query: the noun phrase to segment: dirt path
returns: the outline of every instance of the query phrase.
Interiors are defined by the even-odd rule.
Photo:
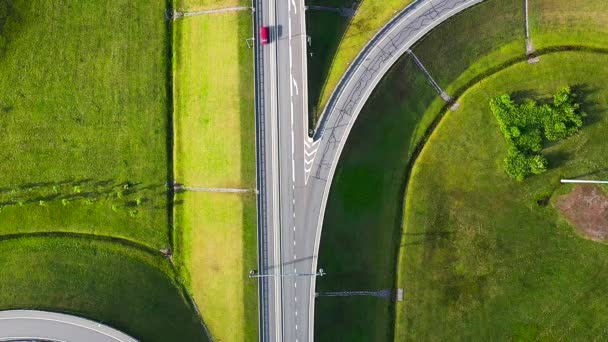
[[[573,191],[557,199],[556,205],[567,219],[581,234],[590,239],[596,241],[604,241],[608,240],[608,198],[597,186],[585,184],[575,187]]]

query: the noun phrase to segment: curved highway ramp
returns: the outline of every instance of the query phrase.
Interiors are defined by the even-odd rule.
[[[0,311],[0,341],[54,341],[77,342],[136,342],[137,340],[125,334],[107,326],[96,322],[75,316],[51,312],[32,310],[9,310],[7,311]]]

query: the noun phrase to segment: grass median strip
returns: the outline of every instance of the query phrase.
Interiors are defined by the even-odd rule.
[[[257,282],[247,277],[248,270],[256,266],[256,204],[254,195],[246,194],[202,193],[180,193],[178,199],[182,203],[176,209],[176,223],[180,230],[178,245],[180,252],[176,261],[187,280],[187,284],[209,328],[214,339],[237,341],[257,341]]]
[[[251,6],[251,0],[176,0],[176,9],[180,11],[185,11],[189,12],[194,11],[213,10],[218,9],[235,7],[246,6]]]
[[[253,101],[253,51],[248,49],[245,39],[252,37],[251,12],[232,12],[209,16],[187,17],[175,22],[174,70],[175,100],[174,124],[175,130],[175,177],[177,182],[187,189],[214,189],[222,191],[187,191],[176,194],[175,219],[176,264],[203,316],[214,339],[232,341],[257,340],[257,282],[247,279],[247,270],[256,266],[256,215],[255,194],[242,191],[255,188],[255,121]],[[229,193],[227,189],[238,191]]]
[[[252,50],[248,49],[245,39],[251,37],[251,13],[238,12],[201,17],[194,17],[181,19],[175,23],[175,74],[174,79],[175,95],[175,179],[179,184],[218,188],[243,188],[255,184],[255,162],[253,93],[251,89],[253,82]]]

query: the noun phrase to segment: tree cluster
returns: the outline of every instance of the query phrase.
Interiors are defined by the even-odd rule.
[[[575,97],[569,87],[564,87],[554,95],[552,103],[540,105],[533,101],[529,100],[519,105],[515,104],[509,95],[505,94],[492,99],[490,103],[490,107],[508,144],[508,152],[504,162],[505,171],[511,177],[520,181],[530,174],[540,174],[546,171],[548,162],[545,157],[540,154],[544,140],[551,141],[558,141],[574,134],[582,127],[585,114],[580,109],[580,105],[575,101]]]

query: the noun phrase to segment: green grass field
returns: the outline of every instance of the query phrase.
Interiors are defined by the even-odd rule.
[[[410,73],[420,74],[412,65],[407,68],[409,57],[404,57],[381,83],[359,117],[340,160],[329,198],[320,250],[320,263],[336,276],[319,279],[319,291],[356,290],[375,290],[392,287],[391,279],[395,279],[395,260],[390,258],[401,245],[399,232],[402,228],[402,208],[405,177],[408,171],[408,163],[417,141],[424,140],[425,131],[431,122],[444,112],[445,104],[437,97],[420,76],[413,77]],[[461,94],[467,88],[489,74],[525,58],[523,6],[520,2],[488,0],[438,27],[414,47],[414,51],[444,88],[449,92]],[[355,298],[345,299],[323,298],[317,302],[315,337],[323,341],[336,340],[348,335],[353,340],[392,340],[392,330],[395,320],[391,305],[384,300]],[[394,340],[434,340],[452,340],[451,335],[440,336],[441,329],[434,335],[421,335],[422,330],[430,334],[434,331],[430,324],[443,320],[437,307],[437,301],[432,309],[429,304],[426,318],[429,325],[409,335],[411,316],[405,318],[400,306],[399,327]],[[450,331],[456,339],[465,339],[473,337]],[[550,71],[536,77],[554,79]],[[493,124],[494,117],[483,121],[484,127]],[[549,156],[549,160],[555,162],[560,158],[558,153]],[[522,336],[534,329],[521,328]],[[529,92],[515,94],[520,98]],[[496,167],[503,167],[501,158]],[[499,15],[504,11],[512,15]],[[577,44],[587,44],[583,39]],[[440,245],[442,236],[437,236]],[[350,248],[335,248],[346,245]],[[535,41],[542,38],[537,34]],[[587,61],[579,60],[582,65]]]
[[[307,28],[310,32],[312,45],[308,49],[314,54],[309,59],[309,103],[314,122],[316,122],[331,94],[342,76],[356,56],[377,31],[399,11],[403,9],[413,1],[411,0],[387,0],[383,1],[367,0],[361,0],[358,5],[356,15],[350,19],[343,18],[338,14],[309,11],[307,15]],[[353,0],[331,0],[327,1],[313,0],[307,2],[307,5],[317,5],[337,7],[351,7]]]
[[[113,243],[68,237],[45,237],[41,238],[25,238],[0,241],[0,263],[3,275],[0,279],[0,309],[29,308],[73,313],[110,325],[142,341],[205,341],[205,333],[201,324],[180,292],[175,275],[169,262],[163,257]]]
[[[174,268],[157,250],[170,245],[169,214],[172,209],[167,192],[167,183],[170,179],[169,136],[171,105],[170,55],[171,35],[165,16],[167,2],[129,1],[0,1],[0,125],[3,129],[0,173],[0,266],[4,276],[0,278],[0,309],[34,308],[72,313],[101,321],[143,340],[156,341],[179,340],[206,341],[202,323],[191,306]]]
[[[398,286],[405,288],[406,300],[397,307],[397,340],[498,340],[509,339],[532,340],[590,340],[606,334],[604,324],[608,319],[605,283],[608,279],[601,271],[608,263],[608,250],[605,245],[582,239],[559,215],[552,205],[544,206],[537,203],[538,199],[564,192],[567,188],[559,186],[559,179],[599,172],[605,176],[608,165],[605,146],[608,118],[604,114],[608,105],[608,91],[604,81],[608,75],[608,55],[588,53],[557,53],[543,56],[540,64],[532,65],[522,62],[488,78],[464,93],[459,111],[448,114],[434,132],[414,166],[407,193]],[[546,148],[543,153],[549,160],[549,172],[520,183],[507,178],[502,168],[502,160],[505,156],[505,142],[489,109],[489,98],[506,92],[543,99],[563,85],[571,85],[583,98],[583,108],[589,115],[588,122],[579,134]]]
[[[339,270],[339,276],[332,280],[328,277],[319,280],[320,291],[336,291],[344,288],[344,283],[358,290],[376,290],[393,287],[401,226],[404,184],[410,159],[432,123],[442,112],[445,105],[407,54],[389,73],[375,91],[360,115],[350,136],[337,169],[328,203],[320,251],[320,264],[329,269]],[[460,36],[451,36],[453,40],[459,43],[465,52],[462,56],[437,54],[437,62],[427,66],[440,76],[441,83],[457,79],[451,70],[461,70],[472,60],[500,49],[500,43],[512,44],[510,39],[505,39],[516,29],[512,18],[505,16],[496,18],[502,27],[486,27],[485,20],[490,13],[504,5],[494,0],[490,0],[441,25],[414,47],[419,59],[426,59],[425,48],[432,52],[440,48],[448,33],[464,23],[467,30]],[[330,340],[345,336],[364,336],[370,340],[392,340],[393,312],[389,303],[381,299],[348,299],[342,300],[326,299],[318,302],[315,336],[322,340]],[[480,26],[485,29],[472,40],[466,40],[468,33]],[[340,241],[349,241],[346,245],[355,247],[347,250],[331,248]],[[478,74],[465,74],[460,82],[465,84]],[[492,65],[480,64],[476,70],[485,70],[502,62]],[[522,39],[520,50],[523,57],[525,51]]]
[[[182,184],[199,187],[234,188],[255,189],[255,121],[253,101],[253,51],[247,48],[245,39],[251,36],[251,12],[240,12],[187,18],[175,22],[175,62],[174,66],[175,106],[174,118],[175,136],[175,180]],[[176,263],[205,320],[214,339],[230,341],[257,340],[257,283],[247,278],[247,270],[256,266],[256,216],[255,195],[243,194],[186,192],[178,194],[175,210]]]
[[[530,18],[530,33],[534,48],[539,49],[559,45],[578,45],[583,44],[589,46],[608,47],[608,14],[606,2],[602,0],[536,0],[530,2],[529,14]]]
[[[396,64],[374,92],[354,126],[336,172],[328,202],[320,248],[319,265],[332,272],[330,276],[319,278],[317,282],[317,292],[353,290],[379,290],[393,287],[395,280],[394,270],[396,265],[401,213],[401,201],[407,164],[433,118],[423,116],[425,109],[436,99],[436,93],[410,58],[405,58]],[[393,306],[389,301],[377,298],[328,298],[317,299],[315,310],[315,339],[321,341],[347,340],[352,341],[391,341]]]
[[[167,54],[169,34],[164,20],[165,2],[127,1],[120,0],[110,4],[102,1],[16,1],[0,1],[1,22],[0,29],[0,125],[3,130],[0,171],[0,234],[34,232],[63,231],[118,236],[158,248],[164,248],[169,243],[167,197],[164,189],[168,179],[167,154],[168,71],[169,65]]]
[[[176,9],[180,11],[195,11],[217,9],[233,7],[242,6],[251,6],[251,0],[175,0]]]

